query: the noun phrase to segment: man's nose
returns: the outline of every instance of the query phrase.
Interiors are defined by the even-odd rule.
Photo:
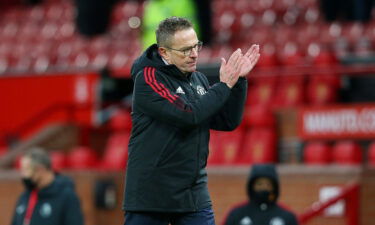
[[[190,55],[190,57],[194,58],[198,57],[198,52],[197,48],[192,48]]]

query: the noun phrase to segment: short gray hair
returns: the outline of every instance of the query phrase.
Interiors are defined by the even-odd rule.
[[[30,149],[22,156],[25,157],[26,157],[30,159],[33,166],[37,166],[38,165],[43,167],[47,169],[52,169],[51,160],[47,152],[43,149],[39,147],[34,147]]]
[[[159,47],[165,47],[170,44],[171,38],[177,31],[184,30],[188,29],[193,27],[192,23],[189,20],[185,18],[177,17],[173,16],[165,19],[159,23],[158,27],[156,31],[156,40]]]

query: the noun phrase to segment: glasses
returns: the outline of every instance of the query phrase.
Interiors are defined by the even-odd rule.
[[[190,56],[192,52],[193,49],[197,51],[198,52],[200,52],[202,48],[203,44],[203,42],[202,41],[198,41],[198,43],[196,45],[189,47],[181,49],[173,49],[175,48],[165,47],[166,48],[172,50],[178,51],[183,53],[185,57],[186,56]]]

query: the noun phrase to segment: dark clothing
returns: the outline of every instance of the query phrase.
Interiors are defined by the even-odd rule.
[[[250,202],[250,203],[245,204],[237,207],[231,211],[224,224],[227,225],[297,225],[298,223],[296,218],[294,214],[284,209],[275,203],[275,204],[268,205],[268,208],[263,209],[258,205]]]
[[[206,77],[197,71],[185,76],[175,65],[166,65],[158,54],[156,45],[151,45],[141,57],[136,60],[132,68],[132,75],[134,82],[132,121],[133,125],[129,146],[129,156],[126,174],[124,209],[128,211],[171,212],[195,212],[212,206],[207,187],[207,174],[205,168],[208,155],[209,129],[224,130],[229,131],[235,129],[241,122],[246,95],[247,85],[246,79],[242,79],[231,89],[224,83],[218,83],[210,87]]]
[[[83,225],[84,223],[79,200],[74,190],[74,183],[68,178],[57,174],[54,181],[48,186],[39,191],[38,192],[38,199],[32,214],[30,225]],[[17,203],[15,211],[11,225],[22,225],[24,220],[25,214],[27,210],[28,203],[31,192],[30,190],[26,190],[20,197]]]
[[[298,223],[295,215],[291,212],[281,207],[277,204],[277,200],[279,193],[279,182],[277,174],[274,165],[254,165],[250,176],[248,181],[247,190],[251,201],[238,206],[231,210],[228,216],[225,220],[225,225],[297,225]],[[257,202],[255,196],[255,192],[253,188],[254,181],[260,177],[265,177],[270,178],[273,184],[274,190],[273,194],[275,195],[274,200],[266,203],[264,202]]]
[[[324,16],[327,21],[332,22],[336,20],[357,21],[364,22],[368,22],[371,18],[371,14],[374,2],[374,0],[320,0],[320,6]]]
[[[168,224],[175,225],[202,225],[200,224],[209,225],[215,225],[214,216],[213,210],[211,208],[207,208],[196,212],[186,213],[140,213],[126,212],[125,217],[125,221],[124,225],[136,224],[149,225],[170,225]]]

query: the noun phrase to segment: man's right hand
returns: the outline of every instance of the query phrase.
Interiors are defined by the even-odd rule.
[[[228,62],[223,58],[221,59],[220,76],[220,81],[226,84],[230,88],[231,88],[235,85],[238,80],[240,72],[241,69],[244,62],[243,57],[241,50],[242,49],[238,49],[234,52],[233,52],[228,61]]]

